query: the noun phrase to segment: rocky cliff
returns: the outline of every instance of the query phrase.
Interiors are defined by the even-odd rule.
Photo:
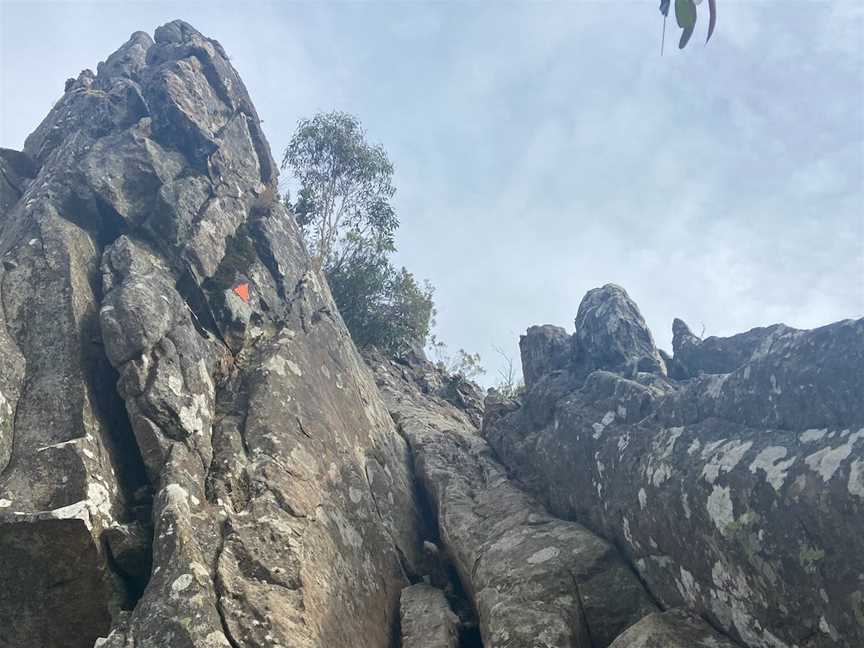
[[[615,285],[591,291],[580,306],[573,336],[557,326],[531,327],[521,343],[527,390],[518,400],[486,399],[472,383],[441,371],[415,352],[394,359],[372,351],[360,357],[291,217],[277,198],[277,171],[253,104],[221,45],[177,20],[149,35],[139,31],[103,63],[67,82],[64,95],[19,152],[0,149],[0,648],[391,648],[733,648],[850,648],[864,641],[864,574],[860,517],[864,492],[864,321],[844,322],[810,332],[776,326],[729,338],[701,340],[676,320],[673,358],[658,351],[636,305]]]
[[[293,220],[276,199],[277,171],[250,98],[220,44],[178,21],[156,29],[155,38],[139,31],[93,73],[87,70],[67,82],[65,94],[27,141],[24,151],[0,154],[0,293],[0,645],[32,648],[111,646],[388,646],[397,627],[399,593],[415,575],[421,536],[407,447],[394,425],[330,298],[326,283],[312,267]]]
[[[579,521],[617,546],[661,607],[686,607],[746,646],[765,648],[864,646],[864,412],[864,320],[849,320],[805,332],[778,325],[730,337],[701,340],[680,320],[674,322],[674,356],[662,358],[636,305],[620,287],[609,285],[588,292],[579,309],[572,336],[554,326],[532,327],[520,341],[527,388],[519,403],[512,403],[499,415],[487,414],[483,433],[501,461],[558,516]]]

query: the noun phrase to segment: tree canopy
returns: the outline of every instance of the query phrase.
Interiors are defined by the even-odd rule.
[[[390,202],[395,193],[392,177],[394,168],[382,146],[370,144],[358,118],[343,112],[321,113],[300,122],[283,158],[283,168],[290,167],[300,186],[295,203],[291,207],[315,262],[324,271],[339,310],[358,347],[374,346],[396,353],[411,345],[425,345],[434,318],[433,288],[427,283],[420,284],[406,268],[397,269],[388,258],[395,249],[395,235],[399,222]]]
[[[316,114],[312,119],[301,120],[284,155],[283,166],[291,168],[300,185],[297,202],[294,206],[295,216],[302,229],[311,253],[321,267],[337,267],[361,249],[374,248],[387,252],[394,250],[394,235],[399,223],[390,202],[395,192],[392,180],[394,168],[382,146],[368,144],[365,132],[357,118],[347,113],[336,111]]]

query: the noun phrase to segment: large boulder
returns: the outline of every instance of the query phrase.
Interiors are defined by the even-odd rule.
[[[318,272],[311,263],[294,220],[278,199],[276,169],[250,98],[220,44],[178,20],[149,35],[138,32],[105,62],[67,82],[65,94],[26,142],[24,153],[0,151],[0,529],[0,644],[36,648],[159,646],[166,648],[280,645],[385,648],[397,630],[400,592],[422,569],[422,536],[407,445],[399,436]]]
[[[711,353],[700,357],[701,341],[676,323],[676,355],[698,377],[677,381],[657,373],[631,372],[632,363],[610,362],[562,390],[548,380],[538,382],[525,394],[522,406],[487,421],[483,433],[505,466],[546,502],[553,514],[580,522],[619,545],[655,598],[666,607],[685,607],[751,648],[849,648],[864,644],[864,532],[864,480],[864,320],[848,320],[806,332],[777,326],[710,343]],[[585,297],[597,317],[589,324],[591,331],[621,330],[621,297],[607,292],[609,307],[598,303],[598,292]],[[540,421],[528,405],[546,401],[549,415]],[[634,347],[650,351],[645,334]],[[601,318],[604,311],[611,317],[607,328]],[[642,320],[627,309],[633,322]]]
[[[607,284],[600,288],[589,290],[579,307],[575,322],[574,345],[574,363],[580,371],[585,373],[598,369],[614,371],[629,375],[641,372],[665,374],[665,366],[654,343],[653,337],[636,305],[623,288],[614,284]]]

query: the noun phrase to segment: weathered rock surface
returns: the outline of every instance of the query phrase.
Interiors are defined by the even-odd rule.
[[[410,446],[420,488],[436,515],[441,542],[478,614],[484,647],[607,647],[621,631],[657,608],[630,568],[625,564],[614,547],[580,525],[551,517],[540,504],[515,486],[464,413],[434,394],[423,393],[414,379],[421,368],[374,356],[369,358],[387,406]],[[428,364],[425,371],[435,373]]]
[[[665,374],[665,366],[654,344],[653,337],[636,305],[622,288],[613,284],[608,284],[600,288],[594,289],[588,292],[579,307],[575,323],[576,330],[573,336],[573,350],[572,361],[577,372],[587,372],[600,368],[629,375],[639,372]]]
[[[457,648],[459,639],[458,624],[459,620],[452,610],[443,591],[425,583],[419,583],[403,589],[400,602],[401,630],[401,646],[408,648]]]
[[[807,332],[776,326],[725,339],[701,341],[676,322],[676,358],[695,377],[679,381],[665,377],[654,364],[653,344],[640,325],[642,318],[618,287],[607,287],[590,292],[580,311],[597,315],[579,319],[574,341],[607,339],[603,345],[579,345],[567,368],[538,377],[521,402],[495,406],[499,413],[486,419],[484,435],[505,465],[545,501],[553,514],[579,521],[619,546],[657,600],[667,607],[686,607],[747,646],[765,648],[826,648],[864,645],[864,428],[864,320],[844,321]]]
[[[275,193],[277,171],[248,94],[219,44],[179,20],[156,29],[155,39],[140,31],[97,68],[67,82],[65,95],[26,142],[24,153],[0,151],[0,594],[0,645],[39,648],[106,647],[389,646],[398,623],[400,592],[420,570],[423,532],[415,501],[410,457],[332,302],[328,288],[309,261],[296,226]],[[249,285],[248,301],[232,290],[239,281]]]
[[[695,618],[680,610],[673,610],[663,613],[655,613],[645,617],[618,637],[610,648],[735,648],[736,645],[718,633],[701,619]]]
[[[557,370],[565,369],[569,366],[572,356],[572,340],[563,328],[551,325],[531,326],[525,335],[520,337],[519,342],[524,381],[526,386],[531,386],[543,376]]]

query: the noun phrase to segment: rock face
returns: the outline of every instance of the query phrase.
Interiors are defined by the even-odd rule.
[[[483,396],[475,384],[432,366],[417,349],[397,359],[356,351],[323,279],[307,256],[298,227],[277,196],[277,171],[253,104],[221,45],[177,20],[149,35],[140,31],[96,68],[67,81],[64,95],[18,152],[0,149],[0,648],[422,648],[727,648],[858,648],[864,636],[864,319],[803,332],[778,325],[727,338],[700,339],[676,319],[673,358],[659,352],[637,307],[622,288],[610,285],[589,292],[578,311],[574,335],[554,326],[532,327],[520,342],[527,389],[519,401]]]
[[[418,369],[376,356],[369,359],[391,414],[410,445],[420,489],[435,514],[441,543],[477,612],[484,647],[536,648],[606,647],[626,628],[657,607],[613,546],[580,525],[551,517],[542,505],[513,484],[467,416],[448,402],[418,388],[416,380]],[[436,373],[430,365],[427,373]]]
[[[156,30],[155,39],[140,31],[97,68],[67,82],[65,94],[27,141],[23,152],[0,151],[0,596],[0,645],[37,648],[117,647],[389,646],[398,623],[399,595],[420,568],[421,534],[408,452],[356,351],[320,275],[313,269],[293,220],[277,200],[277,170],[247,92],[220,45],[178,20]]]
[[[698,339],[681,321],[675,321],[675,363],[685,375],[678,380],[667,377],[639,312],[620,287],[608,286],[590,292],[580,308],[569,362],[546,363],[547,374],[534,377],[521,403],[496,404],[497,415],[486,418],[483,434],[507,468],[547,503],[553,514],[580,522],[618,545],[655,598],[666,608],[685,607],[750,648],[822,648],[864,646],[864,517],[864,320],[848,320],[806,332],[779,325],[728,338]],[[677,643],[635,636],[664,636],[656,621],[644,621],[616,642],[615,646],[700,645],[696,639]]]
[[[618,637],[610,648],[735,648],[735,644],[719,634],[705,622],[691,616],[680,610],[673,610],[665,613],[655,613],[645,617]]]
[[[419,583],[402,589],[401,600],[401,646],[416,648],[456,648],[458,644],[458,618],[452,611],[443,591],[424,583]]]

